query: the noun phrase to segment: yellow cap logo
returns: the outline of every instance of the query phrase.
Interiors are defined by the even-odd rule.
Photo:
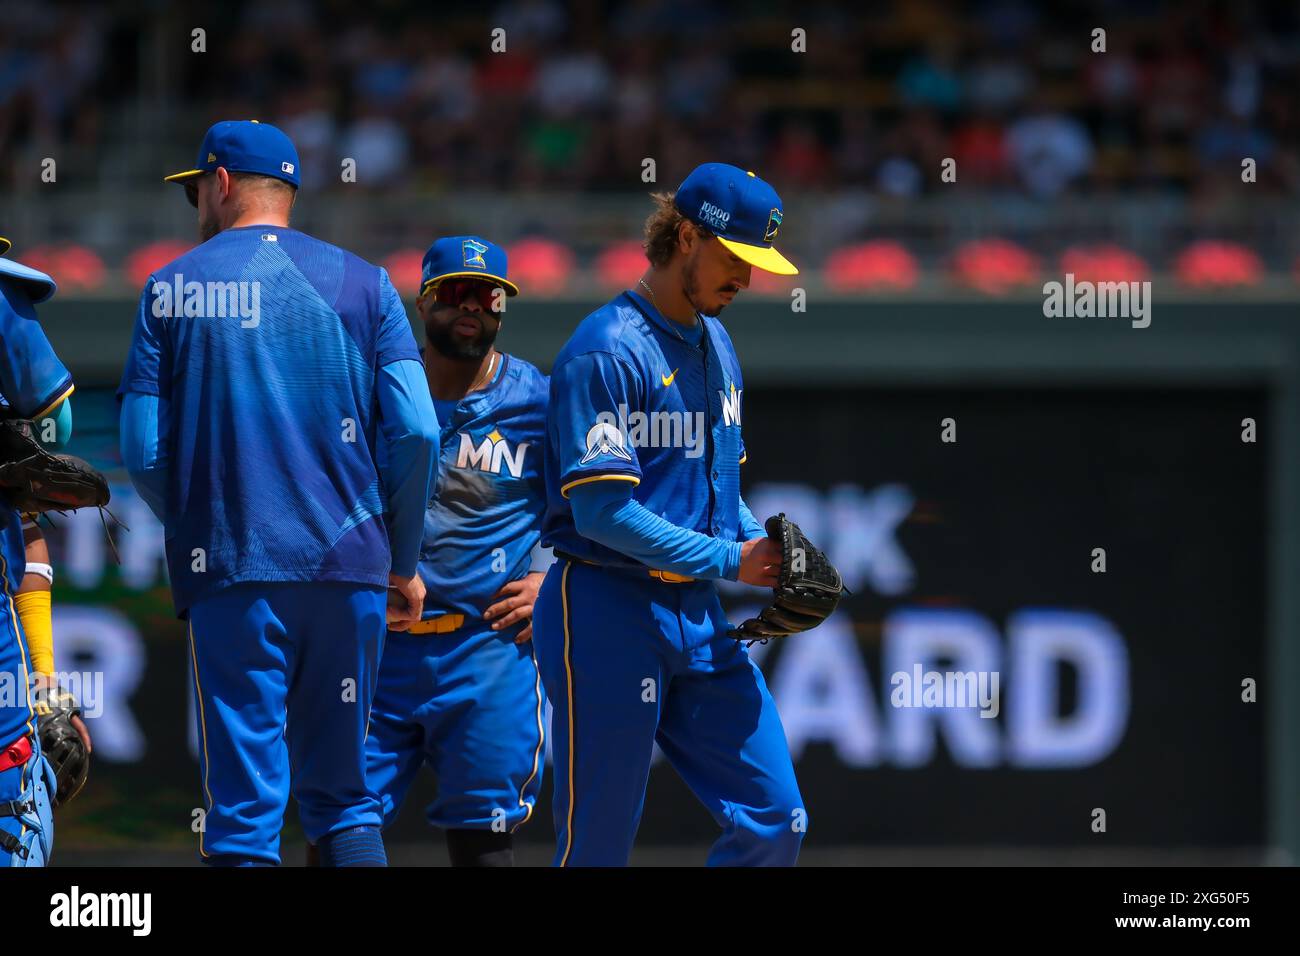
[[[214,153],[210,152],[207,157],[207,162],[211,163],[212,162],[216,162],[216,157]]]

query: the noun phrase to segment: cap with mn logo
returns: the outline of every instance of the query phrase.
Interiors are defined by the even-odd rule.
[[[796,275],[799,270],[772,246],[783,220],[783,211],[780,198],[772,186],[754,174],[726,164],[708,163],[698,167],[688,175],[675,194],[675,203],[679,211],[688,219],[716,236],[722,244],[736,255],[753,266],[775,274]]]
[[[202,142],[194,168],[165,177],[166,181],[184,183],[188,180],[223,167],[230,172],[254,173],[276,178],[289,183],[295,187],[300,187],[299,161],[296,149],[287,135],[273,125],[253,121],[222,121],[215,124],[208,130]]]

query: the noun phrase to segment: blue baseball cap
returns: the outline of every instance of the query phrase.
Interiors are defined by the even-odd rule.
[[[680,185],[675,195],[675,205],[686,218],[715,235],[725,247],[753,266],[779,275],[797,275],[799,270],[772,246],[783,219],[782,202],[773,187],[753,173],[723,163],[706,163],[693,170]]]
[[[432,244],[423,257],[421,291],[422,295],[433,285],[447,278],[464,277],[480,278],[503,287],[509,296],[518,295],[519,289],[507,279],[507,256],[504,249],[478,236],[441,237]]]
[[[165,177],[165,181],[184,183],[188,180],[223,167],[232,172],[254,173],[277,178],[296,187],[300,185],[299,162],[297,151],[289,137],[273,125],[252,121],[221,121],[209,128],[202,142],[194,168]]]

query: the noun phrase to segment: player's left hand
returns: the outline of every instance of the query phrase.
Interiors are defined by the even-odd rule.
[[[35,694],[43,695],[58,691],[57,685],[50,676],[36,671],[32,676],[32,687]],[[93,752],[93,746],[87,726],[79,715],[70,715],[70,723],[77,733],[86,749],[87,753]]]
[[[491,604],[484,613],[484,620],[493,621],[492,630],[501,630],[524,619],[528,622],[515,639],[515,643],[522,644],[531,639],[533,607],[541,584],[545,576],[544,572],[531,572],[522,578],[505,584],[494,596],[495,603]]]

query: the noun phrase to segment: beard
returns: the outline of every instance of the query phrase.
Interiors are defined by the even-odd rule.
[[[475,339],[466,340],[455,335],[453,329],[456,321],[465,315],[457,311],[448,323],[428,321],[425,326],[427,342],[433,349],[446,358],[460,361],[481,360],[493,346],[498,330],[489,323],[480,318],[481,332]]]
[[[198,229],[201,243],[208,241],[221,231],[218,223],[215,218],[207,218],[200,214]]]
[[[705,309],[700,306],[698,301],[699,291],[698,266],[694,259],[690,259],[684,264],[683,273],[683,294],[692,307],[702,315],[709,317],[717,317],[725,307],[725,303],[720,303],[710,309]]]

